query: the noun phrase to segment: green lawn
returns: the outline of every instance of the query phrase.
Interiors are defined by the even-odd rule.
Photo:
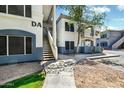
[[[43,72],[37,72],[39,73],[34,73],[34,74],[23,77],[12,81],[8,82],[3,85],[0,85],[0,88],[41,88],[43,85],[45,78],[45,73]]]

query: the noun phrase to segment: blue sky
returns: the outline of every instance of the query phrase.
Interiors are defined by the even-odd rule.
[[[105,12],[106,14],[105,24],[109,29],[113,29],[117,30],[124,29],[124,5],[97,5],[95,6],[90,6],[91,8],[92,9],[98,12]],[[56,13],[57,11],[57,18],[61,13],[65,14],[69,13],[68,12],[62,9],[58,8],[57,9]]]

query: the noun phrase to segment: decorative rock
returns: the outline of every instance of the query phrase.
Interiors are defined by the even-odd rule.
[[[69,60],[67,61],[63,62],[65,61],[57,61],[56,63],[52,63],[50,64],[46,67],[45,68],[46,72],[50,74],[61,74],[61,72],[72,72],[73,70],[74,61],[73,63],[74,60],[72,61],[73,60]]]

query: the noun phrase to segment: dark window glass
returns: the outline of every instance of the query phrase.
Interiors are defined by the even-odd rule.
[[[103,43],[99,44],[103,47]]]
[[[71,41],[70,43],[70,47],[73,51],[74,47],[74,41]]]
[[[107,47],[108,43],[107,45],[107,42],[104,42],[100,44],[102,47]]]
[[[32,13],[31,15],[31,5],[26,5],[25,8],[25,16],[27,17],[31,17]]]
[[[6,13],[6,5],[0,5],[0,12],[5,13]]]
[[[107,46],[107,42],[103,43],[106,45],[104,46]]]
[[[26,54],[31,54],[32,52],[32,38],[30,37],[26,37]]]
[[[24,6],[22,5],[8,5],[8,13],[11,14],[22,16],[24,16]]]
[[[107,34],[103,34],[102,36],[101,34],[101,38],[107,38]]]
[[[70,24],[70,31],[73,32],[74,32],[74,24],[72,24],[74,23]]]
[[[6,55],[7,53],[7,49],[6,40],[6,36],[0,36],[0,55]]]
[[[98,46],[99,46],[98,42],[97,45]]]
[[[69,50],[69,41],[66,41],[65,44],[65,49],[68,50]]]
[[[11,55],[18,54],[24,54],[24,37],[19,37],[9,36],[9,53],[10,55],[13,54]]]
[[[68,22],[65,22],[65,31],[69,31],[69,26]]]

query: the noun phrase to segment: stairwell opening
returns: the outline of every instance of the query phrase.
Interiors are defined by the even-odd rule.
[[[117,48],[120,49],[124,49],[124,42]]]
[[[43,61],[46,61],[55,60],[50,46],[48,38],[48,32],[46,28],[44,28],[43,31]]]

